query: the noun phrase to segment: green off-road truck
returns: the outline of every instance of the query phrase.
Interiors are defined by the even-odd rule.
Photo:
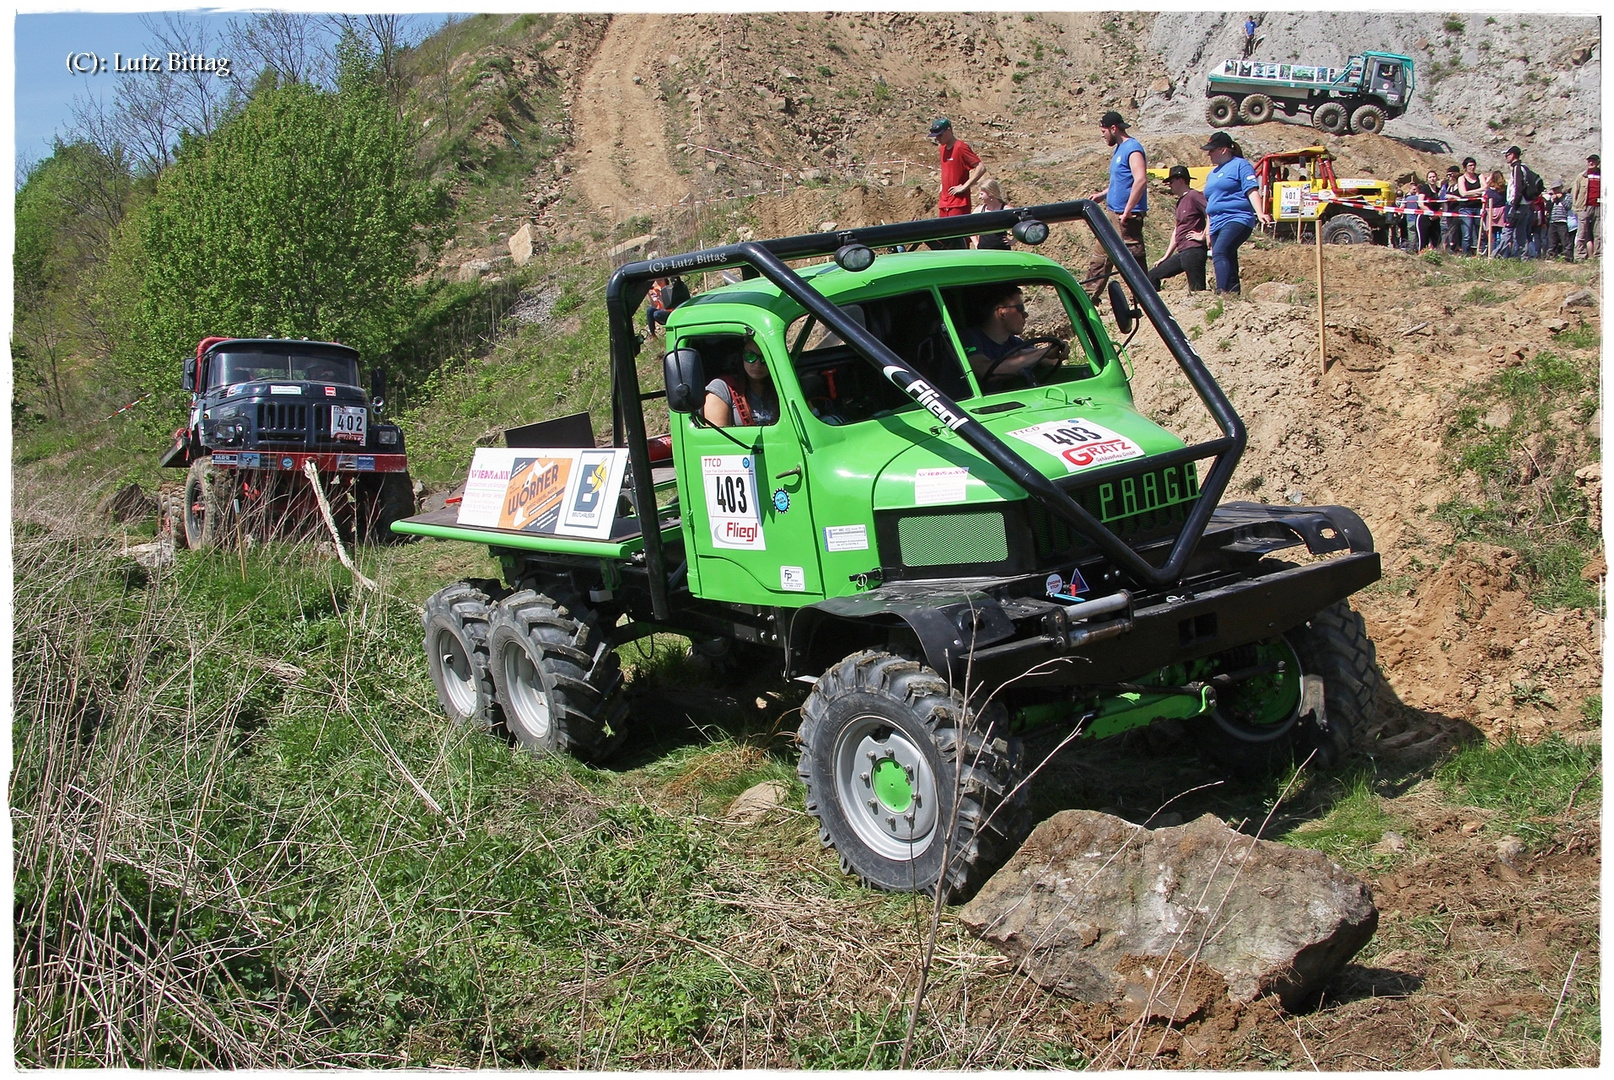
[[[671,631],[811,686],[798,732],[807,807],[847,870],[877,888],[970,894],[1019,844],[1030,827],[1020,735],[1054,724],[1097,739],[1172,717],[1213,755],[1235,766],[1291,755],[1335,762],[1370,709],[1378,681],[1372,644],[1345,598],[1380,577],[1380,561],[1364,522],[1349,509],[1219,502],[1246,442],[1244,425],[1096,203],[1082,201],[721,247],[620,267],[608,284],[613,400],[609,445],[598,447],[586,414],[506,433],[511,447],[478,450],[459,504],[394,524],[396,532],[485,543],[501,563],[504,581],[458,581],[427,601],[424,648],[443,708],[456,721],[495,724],[532,749],[598,756],[628,725],[616,647],[650,633]],[[962,233],[1008,230],[1027,248],[1047,238],[1049,224],[1086,221],[1222,433],[1191,446],[1134,408],[1126,356],[1069,270],[1031,251],[912,250]],[[743,277],[685,302],[668,319],[662,383],[641,385],[632,315],[654,277],[729,269]],[[1020,309],[1057,364],[1003,381],[974,353],[994,306]],[[751,425],[721,427],[708,418],[711,385],[756,393],[741,372],[748,350],[767,367],[778,406],[747,409]],[[1120,335],[1131,334],[1139,312],[1114,280],[1107,294]],[[666,417],[668,436],[646,434]]]

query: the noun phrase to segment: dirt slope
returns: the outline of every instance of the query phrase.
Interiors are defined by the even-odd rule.
[[[663,39],[669,16],[625,15],[612,18],[602,41],[578,83],[573,114],[576,169],[573,180],[580,202],[605,216],[620,219],[625,209],[677,202],[688,194],[688,186],[671,166],[666,136],[652,81],[647,79],[653,64],[651,54]]]

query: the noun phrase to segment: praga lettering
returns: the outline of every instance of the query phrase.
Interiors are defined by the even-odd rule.
[[[1100,484],[1097,490],[1099,502],[1100,520],[1108,521],[1150,511],[1195,497],[1198,493],[1197,480],[1194,470],[1173,466],[1162,470]]]

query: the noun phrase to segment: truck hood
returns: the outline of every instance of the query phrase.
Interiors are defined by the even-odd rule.
[[[1080,397],[1070,399],[1052,387],[1002,397],[1023,402],[1023,407],[982,415],[976,406],[965,410],[1034,468],[1057,483],[1102,467],[1157,455],[1183,447],[1185,441],[1126,407]],[[944,430],[897,453],[881,470],[874,488],[875,509],[899,509],[922,505],[984,503],[1025,498],[1024,491],[989,462],[982,459],[960,436]],[[987,409],[1003,402],[983,402]]]

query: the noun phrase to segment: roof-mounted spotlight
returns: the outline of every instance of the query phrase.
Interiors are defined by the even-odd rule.
[[[1011,230],[1014,239],[1022,243],[1034,246],[1039,245],[1049,237],[1049,228],[1045,223],[1035,219],[1025,219],[1015,223]]]
[[[858,243],[849,243],[837,249],[833,257],[836,264],[843,269],[853,272],[860,272],[868,269],[876,257],[874,251],[865,245]]]

